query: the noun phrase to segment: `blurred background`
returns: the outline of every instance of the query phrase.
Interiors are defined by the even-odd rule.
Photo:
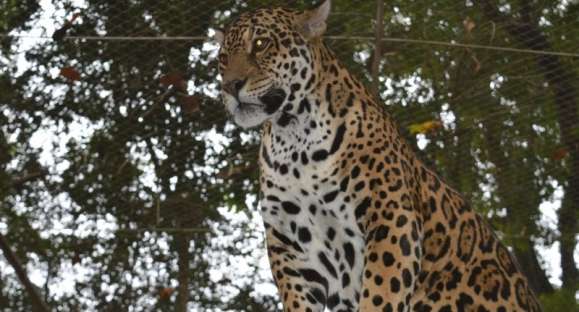
[[[218,76],[215,58],[218,47],[211,41],[212,28],[222,27],[240,12],[263,6],[282,5],[301,9],[311,7],[315,1],[67,0],[1,0],[0,5],[0,311],[281,311],[264,250],[263,231],[257,208],[257,157],[258,130],[241,131],[230,122],[218,98]],[[420,157],[463,193],[479,212],[486,216],[514,253],[548,311],[579,311],[578,302],[579,124],[579,1],[573,0],[352,1],[334,0],[325,39],[341,60],[381,98]]]

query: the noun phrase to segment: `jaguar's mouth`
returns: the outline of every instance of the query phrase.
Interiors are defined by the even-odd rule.
[[[285,100],[286,96],[286,92],[281,89],[276,88],[272,88],[263,95],[258,98],[261,103],[243,102],[237,96],[235,99],[237,103],[236,109],[244,111],[249,111],[259,109],[263,110],[266,114],[270,115],[275,113],[281,106]]]
[[[222,99],[227,109],[233,118],[235,123],[244,128],[250,128],[258,125],[274,115],[280,108],[286,99],[287,93],[281,89],[275,88],[271,88],[261,95],[253,97],[245,96],[235,96],[225,92],[222,93]]]
[[[282,89],[278,88],[273,88],[269,90],[264,95],[259,98],[261,102],[265,104],[264,111],[270,115],[274,113],[278,110],[285,100],[286,96],[286,92]]]
[[[245,109],[251,109],[260,108],[264,105],[254,103],[244,102],[238,101],[238,103],[237,108],[242,110]]]

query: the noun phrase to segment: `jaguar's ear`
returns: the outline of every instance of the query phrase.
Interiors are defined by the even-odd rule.
[[[302,13],[298,19],[298,25],[300,33],[307,39],[311,39],[319,37],[325,32],[326,28],[326,21],[329,15],[331,7],[331,0],[326,0],[315,8],[311,10],[308,10]]]
[[[220,29],[214,29],[215,34],[214,35],[215,40],[219,45],[223,45],[224,39],[224,32]]]

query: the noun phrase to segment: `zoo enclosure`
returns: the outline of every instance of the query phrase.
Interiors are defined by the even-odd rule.
[[[3,195],[4,234],[29,265],[40,267],[46,262],[58,267],[47,274],[46,282],[61,275],[66,263],[85,266],[100,272],[116,268],[105,275],[118,290],[98,289],[80,299],[64,296],[67,306],[90,304],[108,306],[111,292],[118,296],[118,305],[146,307],[146,301],[163,307],[164,300],[175,301],[178,307],[228,306],[214,296],[196,292],[194,288],[220,289],[215,293],[228,292],[208,277],[207,269],[215,264],[200,256],[216,247],[215,238],[237,230],[226,226],[217,206],[247,211],[257,203],[246,194],[256,194],[256,132],[244,133],[231,125],[217,99],[216,47],[207,36],[207,28],[224,26],[237,12],[272,3],[268,1],[164,1],[55,2],[48,13],[45,9],[31,29],[1,35],[15,49],[7,53],[8,67],[15,68],[12,85],[22,91],[6,99],[8,106],[3,113],[5,141],[18,147],[6,168],[13,185]],[[478,210],[488,216],[516,252],[536,289],[547,294],[554,289],[535,249],[559,243],[564,285],[576,284],[577,276],[574,260],[579,188],[575,173],[579,171],[577,100],[577,38],[577,5],[570,2],[542,3],[438,1],[428,5],[407,1],[335,1],[325,39],[339,57],[381,97],[418,153],[468,198]],[[159,270],[158,277],[137,287],[150,301],[135,297],[132,282],[121,277],[138,266],[141,272]],[[49,305],[60,305],[63,301],[45,285],[44,298]],[[27,238],[18,222],[25,222],[40,239]],[[16,296],[17,282],[6,285],[8,297]],[[287,6],[310,7],[310,1],[288,1]],[[87,284],[101,282],[102,276],[93,275]],[[252,236],[255,229],[247,228],[239,237]],[[155,246],[161,241],[170,243],[166,250]],[[261,297],[247,293],[247,297],[260,303]],[[248,286],[232,291],[243,296]],[[172,255],[179,261],[163,264]],[[50,144],[37,143],[39,135]],[[95,225],[106,224],[106,231]]]

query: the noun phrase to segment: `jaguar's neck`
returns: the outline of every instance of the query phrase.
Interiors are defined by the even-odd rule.
[[[286,145],[296,144],[300,146],[312,148],[316,145],[324,145],[326,141],[330,140],[333,131],[352,116],[355,111],[362,110],[369,105],[375,105],[374,101],[365,88],[337,59],[331,50],[320,41],[312,43],[308,52],[310,66],[305,70],[301,69],[292,82],[291,92],[282,106],[281,112],[271,121],[269,126],[265,128],[264,134],[271,136],[271,141],[264,137],[269,145]]]
[[[353,79],[348,72],[337,60],[333,54],[323,43],[319,42],[311,46],[308,52],[310,64],[304,72],[299,71],[299,80],[293,81],[291,91],[277,116],[264,128],[262,143],[274,159],[281,161],[286,160],[297,153],[301,155],[303,151],[307,156],[315,158],[323,153],[313,155],[313,151],[326,150],[330,151],[331,147],[328,147],[339,128],[349,117],[348,113],[355,109],[353,98],[359,98],[358,92],[364,87]]]
[[[319,77],[314,88],[315,92],[310,95],[320,102],[320,112],[329,114],[334,119],[342,120],[349,112],[364,109],[363,105],[376,105],[375,101],[363,84],[354,76],[341,63],[332,51],[324,44],[324,43],[320,42],[312,46],[313,61],[314,73]],[[320,115],[316,117],[323,119]]]

